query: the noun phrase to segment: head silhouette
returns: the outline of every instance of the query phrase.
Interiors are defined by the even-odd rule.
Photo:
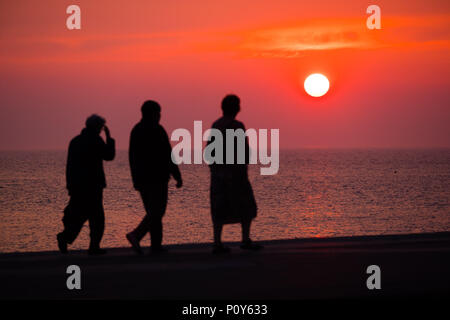
[[[88,130],[97,134],[100,134],[101,130],[105,124],[106,122],[106,120],[102,117],[96,114],[93,114],[87,118],[85,123],[86,127]]]
[[[158,124],[161,116],[161,108],[159,104],[155,101],[151,100],[146,100],[143,104],[141,108],[142,117],[144,121],[154,125]]]
[[[238,96],[231,94],[226,96],[225,96],[222,102],[221,109],[222,107],[223,115],[226,116],[233,117],[234,119],[240,110],[240,100]]]

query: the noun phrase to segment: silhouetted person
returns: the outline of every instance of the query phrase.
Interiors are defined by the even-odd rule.
[[[146,213],[146,215],[136,229],[126,235],[126,237],[136,252],[141,254],[142,250],[140,246],[140,242],[147,232],[150,232],[151,242],[151,252],[158,253],[166,251],[162,246],[162,240],[163,232],[162,219],[166,209],[168,198],[168,183],[171,175],[177,181],[176,188],[182,187],[182,179],[178,166],[172,162],[171,155],[172,150],[166,130],[159,123],[161,115],[161,107],[157,102],[148,100],[141,106],[142,117],[141,121],[135,125],[131,133],[129,151],[129,160],[134,188],[140,193]]]
[[[242,223],[242,242],[240,247],[245,250],[258,250],[263,246],[253,243],[250,237],[250,228],[252,220],[257,216],[257,207],[252,188],[248,178],[249,148],[247,139],[245,139],[245,164],[237,164],[237,144],[235,140],[234,164],[226,164],[226,129],[243,129],[245,133],[244,123],[234,119],[240,110],[240,99],[235,95],[227,95],[222,102],[222,106],[223,116],[214,122],[212,127],[221,131],[223,138],[223,164],[210,164],[211,179],[210,194],[211,208],[214,236],[214,242],[213,253],[227,253],[231,250],[222,244],[221,237],[222,229],[224,224]]]
[[[103,235],[104,229],[103,190],[106,186],[105,176],[103,166],[103,160],[112,161],[115,156],[115,141],[111,138],[109,130],[105,125],[105,119],[95,114],[86,119],[86,127],[82,130],[81,134],[72,139],[69,145],[68,155],[66,169],[66,179],[67,187],[70,197],[69,202],[64,211],[63,223],[65,230],[57,235],[58,247],[62,253],[67,253],[67,244],[71,244],[76,239],[84,224],[88,219],[90,230],[90,244],[88,254],[103,254],[107,251],[100,248],[100,243]],[[100,135],[102,128],[106,136],[106,144]]]

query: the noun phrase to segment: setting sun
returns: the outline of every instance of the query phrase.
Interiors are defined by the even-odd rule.
[[[328,92],[329,88],[329,83],[328,79],[324,75],[317,73],[309,75],[305,80],[304,85],[304,87],[305,91],[311,96],[316,97],[320,97],[324,95]]]

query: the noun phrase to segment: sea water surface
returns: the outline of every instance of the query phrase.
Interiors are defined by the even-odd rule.
[[[250,166],[250,176],[258,206],[258,215],[252,227],[252,237],[256,240],[365,235],[396,234],[450,231],[450,149],[416,150],[345,149],[339,150],[305,149],[280,151],[280,172],[272,176],[260,176],[258,165]],[[0,152],[0,252],[57,250],[55,235],[62,230],[62,212],[69,199],[65,186],[65,151],[18,151],[14,152]],[[164,220],[164,244],[210,242],[212,238],[209,197],[209,168],[205,165],[181,165],[184,187],[176,190],[173,180],[170,185],[168,206]],[[106,226],[102,246],[107,247],[129,246],[124,235],[133,229],[144,215],[143,205],[137,193],[132,187],[126,151],[119,151],[114,161],[105,163],[107,186],[104,195]],[[224,241],[240,241],[240,225],[227,225],[224,229]],[[79,237],[70,248],[87,248],[89,241],[89,229],[86,223]],[[149,237],[145,236],[143,245],[149,245]]]

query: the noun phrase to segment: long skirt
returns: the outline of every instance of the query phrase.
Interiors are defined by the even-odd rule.
[[[211,211],[212,219],[214,224],[229,224],[238,223],[255,218],[257,214],[257,207],[252,188],[248,176],[246,166],[216,166],[211,168],[211,184],[210,191]]]

